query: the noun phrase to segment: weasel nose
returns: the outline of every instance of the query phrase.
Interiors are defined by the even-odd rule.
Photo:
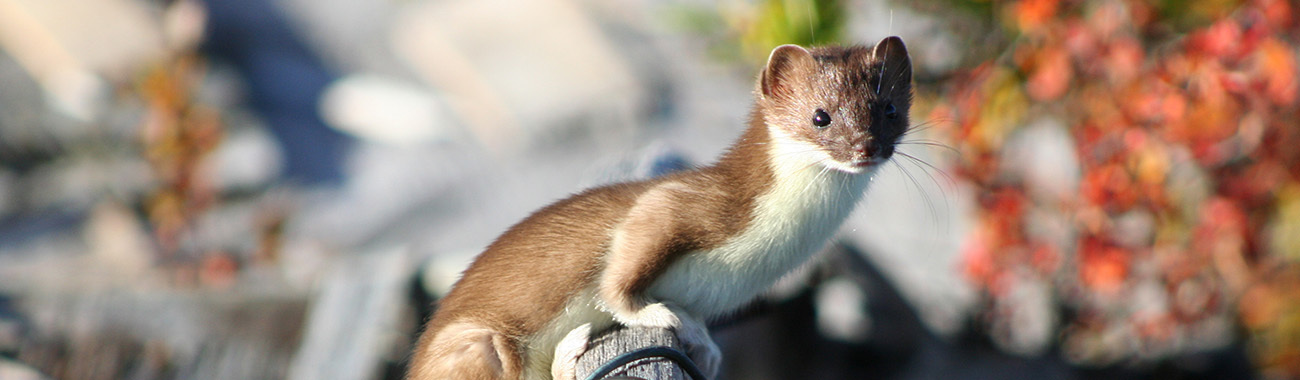
[[[873,157],[881,159],[886,160],[890,158],[894,152],[894,145],[889,143],[885,143],[876,146],[875,153]]]
[[[871,157],[875,156],[875,155],[878,150],[874,144],[870,143],[865,143],[867,144],[859,145],[856,149],[857,152],[863,154],[867,157]]]

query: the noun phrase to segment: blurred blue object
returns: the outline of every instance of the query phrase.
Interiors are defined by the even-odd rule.
[[[69,207],[53,207],[39,211],[18,213],[9,215],[0,215],[0,249],[8,249],[10,254],[15,254],[24,251],[17,249],[40,238],[58,234],[74,234],[81,227],[88,216],[89,211],[85,208]]]
[[[11,297],[4,294],[0,294],[0,357],[16,357],[18,349],[27,331],[27,322],[23,315],[19,313]]]
[[[265,120],[282,148],[285,165],[280,177],[290,184],[307,186],[336,185],[342,181],[342,164],[352,143],[350,137],[328,127],[319,114],[318,104],[325,88],[337,77],[292,29],[283,11],[270,0],[202,0],[209,13],[201,51],[214,60],[228,63],[240,72],[247,84],[249,105]]]
[[[656,177],[692,168],[689,160],[678,152],[673,151],[661,154],[655,157],[651,166],[651,176]]]

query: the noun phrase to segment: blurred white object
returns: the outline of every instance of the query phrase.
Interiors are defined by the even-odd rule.
[[[1062,121],[1046,118],[1030,123],[1016,132],[1007,143],[1000,162],[1006,163],[1005,171],[1012,175],[1025,180],[1025,188],[1030,190],[1035,196],[1045,201],[1053,201],[1075,196],[1078,190],[1081,170],[1073,140]]]
[[[156,257],[153,247],[151,237],[145,226],[140,223],[131,210],[124,205],[113,201],[103,201],[97,204],[90,215],[83,233],[93,261],[104,273],[123,278],[122,282],[129,282],[128,278],[138,281],[147,275]]]
[[[270,134],[261,128],[227,128],[230,132],[212,154],[204,158],[202,171],[210,174],[216,188],[225,191],[236,189],[254,189],[271,183],[279,172],[283,164],[278,145]]]
[[[591,114],[630,115],[644,96],[642,87],[591,20],[573,2],[561,0],[514,1],[510,0],[459,0],[420,3],[402,14],[393,30],[394,50],[422,79],[447,94],[449,104],[482,142],[499,149],[527,144],[559,126],[572,127]],[[620,125],[606,123],[598,126],[603,131]]]
[[[46,91],[47,103],[53,106],[57,111],[83,122],[90,122],[98,112],[98,104],[106,94],[107,90],[105,83],[97,76],[85,70],[68,69],[70,70],[52,70],[38,79]]]
[[[192,49],[198,46],[202,39],[206,24],[206,9],[196,0],[180,0],[167,7],[163,15],[162,26],[168,48],[175,51]]]
[[[43,380],[47,378],[34,369],[21,363],[0,357],[0,379],[11,380]]]
[[[996,300],[995,309],[1006,314],[1005,318],[996,318],[992,327],[992,337],[997,346],[1009,353],[1027,356],[1037,356],[1043,354],[1055,337],[1058,317],[1055,311],[1052,290],[1046,282],[1029,276],[1021,276],[1008,296]]]
[[[0,0],[0,47],[13,57],[42,86],[55,109],[67,115],[83,121],[91,120],[97,112],[97,105],[107,93],[107,86],[99,75],[118,76],[132,75],[139,64],[161,57],[163,50],[161,26],[142,2],[124,0]]]
[[[380,143],[396,145],[417,145],[441,139],[448,135],[443,129],[449,123],[440,111],[438,98],[419,86],[380,76],[360,74],[348,76],[331,84],[321,99],[320,113],[330,126],[358,137]]]
[[[868,300],[859,285],[850,280],[843,278],[835,278],[828,281],[816,289],[816,309],[817,327],[822,334],[842,341],[860,343],[867,339],[872,327],[871,320],[866,311]]]

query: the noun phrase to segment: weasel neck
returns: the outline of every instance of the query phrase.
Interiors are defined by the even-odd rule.
[[[770,158],[769,150],[773,142],[771,133],[768,126],[764,122],[761,113],[756,110],[750,116],[748,126],[741,136],[727,151],[714,166],[722,171],[732,174],[770,174]]]
[[[686,255],[669,269],[652,287],[651,292],[656,298],[671,301],[698,315],[710,318],[732,311],[753,299],[782,276],[805,262],[831,238],[865,192],[873,170],[856,173],[848,173],[825,166],[822,160],[830,158],[824,152],[787,136],[775,128],[751,124],[750,128],[715,167],[733,180],[731,190],[741,197],[752,197],[752,202],[747,202],[751,215],[746,226],[720,246]]]

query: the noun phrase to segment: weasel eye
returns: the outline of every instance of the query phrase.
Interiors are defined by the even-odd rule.
[[[831,121],[830,115],[821,109],[817,109],[814,114],[812,121],[815,126],[819,128],[823,128],[829,125]]]
[[[896,108],[892,103],[888,103],[885,108],[884,112],[886,117],[887,118],[892,120],[897,118],[898,114]]]

